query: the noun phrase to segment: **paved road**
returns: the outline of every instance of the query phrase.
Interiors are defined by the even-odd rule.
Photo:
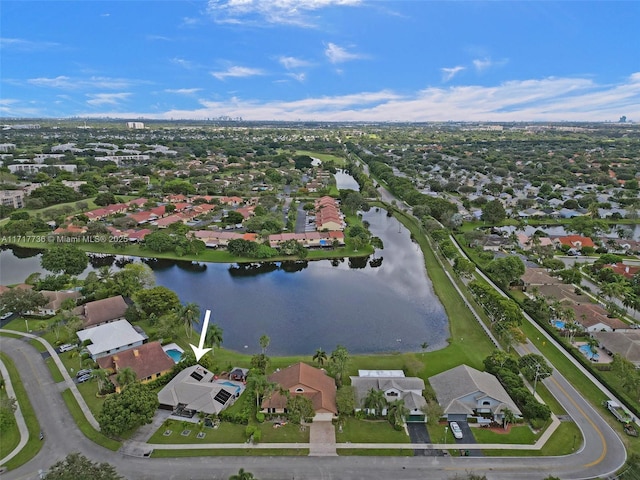
[[[565,457],[511,457],[507,458],[449,457],[257,457],[205,457],[165,459],[148,459],[126,456],[121,453],[109,451],[85,439],[72,420],[60,395],[54,394],[58,389],[38,352],[30,345],[18,339],[3,337],[0,341],[0,347],[20,366],[23,381],[45,435],[45,443],[40,453],[28,464],[4,475],[1,479],[22,480],[37,478],[38,470],[47,468],[70,452],[79,451],[95,461],[108,462],[116,466],[120,473],[130,479],[226,479],[241,467],[253,473],[262,480],[291,478],[302,479],[380,479],[397,478],[405,480],[418,479],[450,479],[457,474],[464,475],[468,470],[486,476],[489,480],[510,479],[540,479],[552,473],[564,479],[574,479],[604,476],[619,467],[624,460],[625,451],[618,437],[580,397],[568,384],[560,383],[555,375],[544,382],[559,382],[560,400],[585,432],[588,444],[575,454]],[[573,399],[567,402],[565,394],[563,399],[563,390]]]

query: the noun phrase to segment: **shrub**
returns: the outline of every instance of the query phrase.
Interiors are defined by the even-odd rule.
[[[264,413],[261,412],[257,412],[256,415],[256,419],[259,423],[263,423],[265,421],[265,417]]]

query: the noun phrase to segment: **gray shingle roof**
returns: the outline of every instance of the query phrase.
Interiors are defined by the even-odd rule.
[[[466,365],[461,365],[429,378],[429,381],[436,393],[437,398],[445,413],[469,413],[473,407],[460,400],[475,393],[481,397],[488,396],[500,402],[516,414],[520,414],[520,411],[495,376],[475,369]]]

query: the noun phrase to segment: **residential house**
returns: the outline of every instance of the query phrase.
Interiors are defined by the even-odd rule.
[[[504,416],[505,410],[509,410],[517,416],[521,415],[520,411],[496,377],[488,373],[480,371],[466,365],[461,365],[429,378],[430,384],[434,390],[438,401],[448,421],[466,421],[473,418],[483,422],[491,421],[502,423]]]
[[[78,331],[77,335],[81,343],[89,341],[87,348],[92,359],[96,360],[102,357],[135,347],[142,345],[147,339],[146,335],[137,330],[127,320],[119,320],[114,322],[108,323]]]
[[[46,305],[40,308],[37,314],[44,316],[54,315],[61,308],[61,304],[67,299],[73,299],[74,302],[82,296],[80,292],[75,290],[65,291],[46,291],[44,290],[40,292],[48,301]]]
[[[617,354],[634,364],[636,368],[640,368],[640,331],[624,332],[612,332],[608,331],[602,332],[597,331],[590,334],[592,338],[597,340],[600,347],[606,351],[610,355]]]
[[[83,321],[83,326],[86,328],[94,327],[99,325],[124,319],[128,305],[120,294],[119,296],[111,297],[95,301],[89,302],[79,307],[74,311]]]
[[[523,283],[524,290],[531,291],[531,287],[545,285],[558,285],[563,283],[559,278],[549,275],[546,269],[542,268],[526,268],[525,273],[520,277]]]
[[[216,415],[235,402],[245,389],[244,383],[232,380],[219,380],[217,376],[200,365],[196,364],[181,371],[157,394],[161,409],[172,410],[174,415],[190,418],[199,413]]]
[[[162,376],[170,372],[175,364],[172,358],[168,356],[161,346],[160,342],[155,341],[137,346],[114,354],[98,358],[97,362],[100,368],[112,372],[111,381],[116,387],[117,393],[121,390],[116,378],[119,371],[125,368],[130,368],[136,375],[136,379],[142,383],[146,383]]]
[[[635,266],[627,265],[621,262],[617,263],[608,265],[604,268],[610,268],[613,272],[626,278],[627,279],[631,279],[640,272],[640,266]]]
[[[591,247],[595,248],[595,244],[591,238],[578,235],[570,235],[564,236],[553,237],[552,241],[555,247],[559,248],[563,245],[568,246],[571,248],[579,251],[584,247]]]
[[[397,400],[403,400],[405,406],[410,412],[406,419],[407,422],[426,422],[426,416],[423,410],[427,404],[423,394],[425,386],[424,381],[417,377],[405,377],[403,370],[382,371],[372,370],[359,370],[358,376],[350,376],[351,384],[355,391],[356,403],[356,412],[365,408],[364,403],[371,389],[383,391],[388,404]],[[382,411],[382,416],[387,414],[386,406]],[[370,411],[367,413],[376,413]]]
[[[575,321],[581,325],[585,331],[591,332],[602,331],[612,332],[618,329],[626,329],[628,325],[618,318],[609,318],[607,310],[596,304],[587,303],[585,304],[572,305],[570,308],[575,312]]]
[[[269,381],[277,384],[292,395],[302,395],[311,400],[315,415],[330,419],[337,414],[336,397],[336,388],[334,379],[328,376],[324,371],[300,362],[284,369],[277,371],[268,377]],[[276,391],[262,401],[262,413],[286,413],[287,397]]]
[[[577,304],[588,301],[573,285],[563,284],[557,284],[555,285],[541,285],[533,287],[541,295],[548,298],[553,299],[565,304]]]

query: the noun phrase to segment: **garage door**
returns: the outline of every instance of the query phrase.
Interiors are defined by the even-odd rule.
[[[465,414],[449,414],[447,417],[448,421],[465,422],[467,421],[467,415]]]
[[[416,422],[424,423],[425,421],[425,415],[411,415],[406,418],[406,422],[409,423],[418,423]]]

